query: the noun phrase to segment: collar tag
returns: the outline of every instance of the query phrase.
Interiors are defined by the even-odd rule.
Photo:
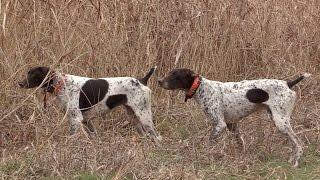
[[[185,102],[187,102],[187,100],[193,97],[199,87],[201,83],[201,77],[197,74],[194,79],[193,83],[191,87],[188,91],[185,98]]]

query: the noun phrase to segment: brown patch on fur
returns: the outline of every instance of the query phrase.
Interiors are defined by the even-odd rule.
[[[158,80],[160,87],[170,90],[179,89],[186,90],[191,88],[189,87],[191,87],[195,77],[195,73],[192,70],[183,68],[184,69],[175,69],[170,72],[168,76]]]

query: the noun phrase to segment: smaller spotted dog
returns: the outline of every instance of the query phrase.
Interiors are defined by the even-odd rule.
[[[186,92],[186,100],[194,97],[194,98],[204,111],[210,120],[212,120],[214,126],[210,136],[211,141],[217,138],[226,127],[235,134],[238,144],[244,146],[236,123],[241,119],[262,108],[266,108],[270,114],[276,126],[284,135],[288,136],[294,146],[294,152],[290,159],[294,166],[297,167],[301,156],[303,152],[302,147],[290,124],[290,117],[292,113],[296,96],[296,94],[293,90],[289,89],[305,78],[311,75],[307,73],[292,81],[287,81],[271,79],[250,80],[246,80],[239,82],[225,82],[212,81],[198,75],[191,70],[187,69],[175,69],[170,72],[168,76],[158,80],[159,85],[164,89],[173,90],[178,89]]]
[[[143,135],[147,132],[158,146],[161,139],[161,137],[156,131],[152,120],[151,103],[151,91],[147,86],[147,81],[155,71],[156,67],[150,69],[146,76],[140,79],[128,77],[93,78],[76,76],[55,71],[50,70],[48,67],[34,67],[28,71],[26,79],[19,82],[20,88],[34,88],[40,86],[47,92],[51,93],[57,96],[60,101],[67,110],[68,115],[71,127],[70,132],[71,135],[75,133],[79,127],[83,124],[86,130],[91,134],[95,134],[94,128],[91,122],[87,118],[94,111],[106,112],[120,105],[124,105],[128,112],[135,115],[138,119],[135,123],[135,126],[138,132]]]

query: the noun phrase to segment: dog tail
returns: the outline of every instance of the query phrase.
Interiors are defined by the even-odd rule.
[[[291,88],[298,83],[304,79],[309,77],[312,75],[309,73],[305,73],[303,74],[296,79],[291,81],[287,81],[287,84],[289,88]]]
[[[148,81],[151,76],[155,71],[157,67],[158,66],[154,66],[154,67],[150,69],[148,73],[142,78],[138,79],[142,84],[146,86]]]

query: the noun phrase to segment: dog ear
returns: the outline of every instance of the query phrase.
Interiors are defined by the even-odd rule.
[[[41,70],[43,75],[45,75],[45,76],[49,73],[50,69],[51,68],[47,67],[43,66],[45,67],[40,67],[40,71]]]
[[[191,71],[191,77],[194,78],[198,76],[198,74],[193,71]]]

